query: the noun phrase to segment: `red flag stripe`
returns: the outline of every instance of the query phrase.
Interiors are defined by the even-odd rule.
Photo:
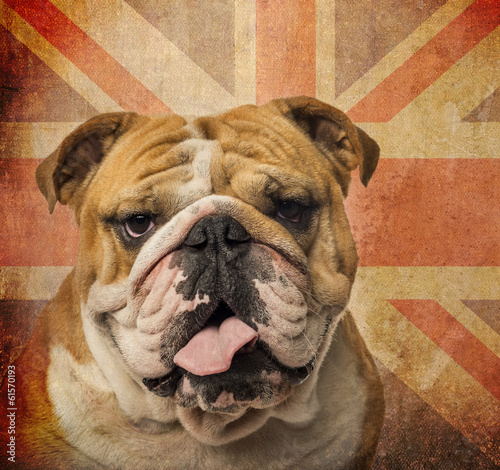
[[[164,113],[172,112],[167,106],[93,40],[80,28],[51,3],[47,0],[4,0],[8,5],[92,80],[120,106],[126,111],[135,111],[147,114]]]
[[[382,159],[366,189],[355,175],[345,206],[356,242],[361,266],[500,266],[500,239],[498,235],[498,221],[500,217],[500,184],[500,159]]]
[[[356,180],[346,201],[346,208],[360,255],[360,264],[364,266],[500,266],[500,242],[494,221],[500,219],[500,206],[494,202],[500,200],[500,159],[382,159],[367,189]],[[35,184],[34,173],[39,161],[30,159],[0,159],[0,214],[4,229],[0,235],[0,266],[62,266],[73,265],[78,241],[77,232],[67,209],[59,206],[53,216],[49,215],[46,203]],[[55,231],[53,227],[67,227],[67,232]]]
[[[500,359],[472,334],[437,302],[433,300],[393,300],[388,301],[456,362],[490,392],[495,397],[500,401]]]
[[[272,99],[284,96],[303,95],[315,96],[315,84],[316,76],[315,62],[316,58],[315,53],[316,30],[315,25],[315,0],[281,0],[270,2],[266,0],[257,0],[256,5],[256,96],[257,104],[262,104]]]
[[[477,0],[442,30],[432,39],[360,101],[347,113],[354,122],[388,122],[468,52],[497,27],[500,23],[500,2],[496,0]]]
[[[3,222],[3,228],[0,232],[0,266],[70,266],[75,264],[78,242],[78,233],[69,209],[58,204],[53,214],[49,214],[47,202],[38,189],[35,179],[35,170],[40,161],[31,159],[5,159],[0,161],[0,217]]]

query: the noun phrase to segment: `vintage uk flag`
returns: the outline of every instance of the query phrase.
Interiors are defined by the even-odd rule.
[[[132,110],[145,114],[176,113],[188,116],[216,113],[244,103],[264,103],[273,98],[303,94],[314,96],[343,110],[381,145],[381,161],[367,190],[354,180],[346,204],[361,260],[350,306],[381,371],[386,389],[387,415],[374,469],[415,468],[491,469],[500,467],[500,2],[496,0],[359,0],[219,0],[215,2],[184,0],[0,0],[0,314],[2,374],[26,341],[39,309],[53,294],[75,261],[79,235],[68,210],[60,205],[51,217],[34,180],[35,167],[80,123],[101,112]]]

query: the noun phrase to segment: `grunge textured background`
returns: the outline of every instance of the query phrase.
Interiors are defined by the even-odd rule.
[[[187,116],[216,113],[243,103],[263,103],[277,96],[313,95],[343,110],[381,145],[382,159],[367,190],[355,179],[346,202],[361,261],[351,303],[357,322],[379,366],[386,386],[387,415],[375,469],[491,469],[500,467],[500,41],[500,3],[496,0],[219,0],[207,3],[201,0],[0,0],[0,298],[2,342],[1,371],[18,354],[44,301],[51,297],[75,260],[78,234],[67,208],[59,206],[51,217],[34,181],[35,168],[75,126],[101,111],[132,110],[149,114],[173,112]]]

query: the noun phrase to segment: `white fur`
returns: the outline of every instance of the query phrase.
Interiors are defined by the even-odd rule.
[[[187,204],[191,204],[197,200],[212,193],[212,187],[210,171],[210,167],[212,159],[223,154],[221,146],[218,141],[211,141],[203,139],[190,139],[181,143],[176,149],[193,155],[188,165],[190,171],[176,191],[179,200],[186,201]]]
[[[138,423],[145,419],[155,420],[159,423],[167,423],[174,420],[174,407],[172,403],[157,396],[148,391],[141,383],[142,377],[134,373],[117,350],[112,340],[95,325],[84,313],[82,316],[83,328],[88,346],[97,362],[99,368],[112,388],[125,415],[134,422]]]
[[[142,391],[131,377],[126,365],[101,340],[89,321],[84,321],[86,336],[93,354],[101,359],[101,368],[96,363],[82,364],[75,361],[69,351],[59,344],[51,349],[47,381],[49,394],[57,417],[68,441],[90,458],[102,463],[105,468],[135,469],[139,468],[172,469],[182,468],[231,469],[254,469],[257,463],[260,468],[284,469],[299,465],[303,468],[325,468],[312,460],[316,454],[334,457],[327,468],[345,469],[360,444],[365,402],[368,395],[366,385],[357,372],[356,353],[342,338],[334,339],[329,352],[328,344],[324,344],[320,355],[323,362],[321,374],[326,379],[318,381],[317,371],[297,389],[294,398],[272,409],[256,410],[252,422],[261,430],[248,435],[244,441],[238,441],[221,447],[204,445],[175,422],[176,417],[184,421],[189,410],[176,409],[171,399],[160,398]],[[243,437],[251,432],[243,429],[232,427],[232,435]],[[278,420],[267,420],[274,415]],[[293,450],[294,461],[289,460]],[[322,448],[328,446],[327,455]]]

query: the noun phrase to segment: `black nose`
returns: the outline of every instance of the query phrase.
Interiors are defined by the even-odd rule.
[[[242,243],[249,241],[251,237],[241,224],[234,219],[228,216],[209,216],[202,219],[195,224],[184,241],[184,245],[201,250],[212,251],[219,254],[225,254],[232,251],[237,247],[240,247]]]

